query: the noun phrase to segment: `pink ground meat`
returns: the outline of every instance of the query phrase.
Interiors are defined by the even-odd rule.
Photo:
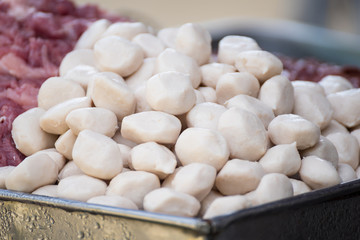
[[[15,147],[14,143],[11,137],[12,121],[20,114],[26,110],[37,106],[37,96],[38,90],[41,85],[48,77],[57,75],[60,63],[65,54],[72,50],[77,40],[86,29],[90,23],[98,19],[106,18],[112,21],[124,21],[129,19],[111,15],[100,10],[98,7],[89,5],[78,7],[68,0],[10,0],[0,1],[0,122],[0,166],[14,165],[18,165],[24,157]]]

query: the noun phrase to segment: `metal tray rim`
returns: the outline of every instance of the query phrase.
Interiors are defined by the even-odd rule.
[[[151,222],[157,224],[164,224],[195,231],[205,235],[210,233],[211,227],[209,221],[199,218],[191,218],[148,212],[140,210],[134,210],[121,208],[83,202],[47,196],[36,195],[8,190],[0,189],[0,200],[9,201],[15,201],[25,203],[32,203],[40,205],[45,205],[70,211],[84,211],[95,214],[101,214],[143,221]]]
[[[355,193],[360,192],[360,178],[355,180],[351,181],[326,188],[316,190],[295,196],[264,204],[252,207],[238,211],[234,213],[229,214],[215,217],[210,220],[213,233],[219,232],[223,229],[230,225],[233,221],[237,221],[246,218],[250,216],[255,217],[258,215],[269,213],[275,211],[283,211],[291,209],[295,209],[316,204],[320,204],[329,201],[334,201],[340,198],[344,198],[350,195]]]
[[[150,222],[157,224],[164,224],[195,231],[204,235],[215,234],[221,231],[233,222],[252,216],[252,217],[263,214],[275,211],[282,211],[322,203],[326,201],[336,200],[338,198],[343,198],[347,196],[360,191],[360,179],[330,187],[313,191],[299,195],[252,207],[238,211],[233,213],[220,216],[209,219],[194,218],[174,216],[163,214],[148,212],[141,210],[133,210],[114,207],[58,198],[24,193],[0,189],[0,199],[7,201],[16,201],[26,203],[32,203],[64,209],[68,211],[85,211],[91,213],[108,215]]]

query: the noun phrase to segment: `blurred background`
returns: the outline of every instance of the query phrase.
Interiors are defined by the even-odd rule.
[[[229,0],[214,1],[204,0],[183,0],[179,1],[159,0],[146,1],[142,0],[133,0],[129,1],[117,0],[75,0],[78,4],[89,3],[94,3],[114,13],[128,16],[137,21],[141,21],[151,26],[155,29],[177,26],[187,22],[195,22],[200,23],[208,29],[213,36],[214,46],[222,36],[231,34],[246,35],[255,38],[264,49],[274,51],[280,51],[294,57],[305,57],[310,54],[322,60],[343,64],[360,65],[360,0]]]
[[[159,0],[146,1],[144,0],[133,0],[129,1],[115,0],[76,0],[79,4],[86,3],[95,3],[113,12],[129,16],[137,20],[145,22],[157,28],[160,28],[180,25],[186,22],[204,22],[232,18],[253,18],[276,19],[294,20],[322,26],[341,31],[353,33],[360,33],[360,0],[270,0],[266,1],[260,0],[223,0],[219,1],[199,0],[183,0],[179,1]]]

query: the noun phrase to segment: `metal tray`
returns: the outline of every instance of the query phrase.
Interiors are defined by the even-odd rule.
[[[193,218],[178,217],[133,210],[129,210],[56,198],[20,193],[0,189],[0,239],[145,239],[154,240],[165,239],[218,240],[237,239],[241,240],[258,239],[343,239],[360,239],[360,183],[359,179],[351,182],[266,204],[208,220]]]
[[[242,240],[255,239],[360,239],[360,179],[347,183],[247,209],[228,215],[206,220],[198,218],[188,218],[171,216],[140,211],[130,210],[42,196],[21,193],[4,190],[0,190],[0,239],[132,239],[148,239],[152,240],[167,239],[189,239],[194,240],[209,239],[213,240],[222,239],[238,239]],[[345,35],[322,29],[297,23],[266,21],[246,21],[239,22],[229,21],[215,22],[204,24],[210,31],[214,40],[214,46],[224,35],[235,34],[247,35],[255,38],[264,49],[278,52],[295,57],[303,57],[312,56],[321,60],[333,62],[339,64],[350,64],[360,67],[360,50],[358,46],[359,40],[358,36]]]

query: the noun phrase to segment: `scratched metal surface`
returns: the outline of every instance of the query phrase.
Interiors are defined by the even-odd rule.
[[[51,239],[152,239],[188,239],[197,240],[206,239],[210,232],[210,226],[207,222],[200,219],[168,216],[140,211],[129,210],[85,203],[55,198],[20,193],[4,190],[0,190],[0,239],[40,239],[44,240]]]
[[[208,221],[197,218],[188,218],[164,215],[140,211],[115,208],[55,198],[19,193],[0,189],[0,239],[136,239],[213,240],[224,240],[235,239],[244,240],[267,239],[271,240],[288,239],[360,239],[360,229],[357,225],[360,221],[360,179],[350,182],[262,205],[215,218]]]

